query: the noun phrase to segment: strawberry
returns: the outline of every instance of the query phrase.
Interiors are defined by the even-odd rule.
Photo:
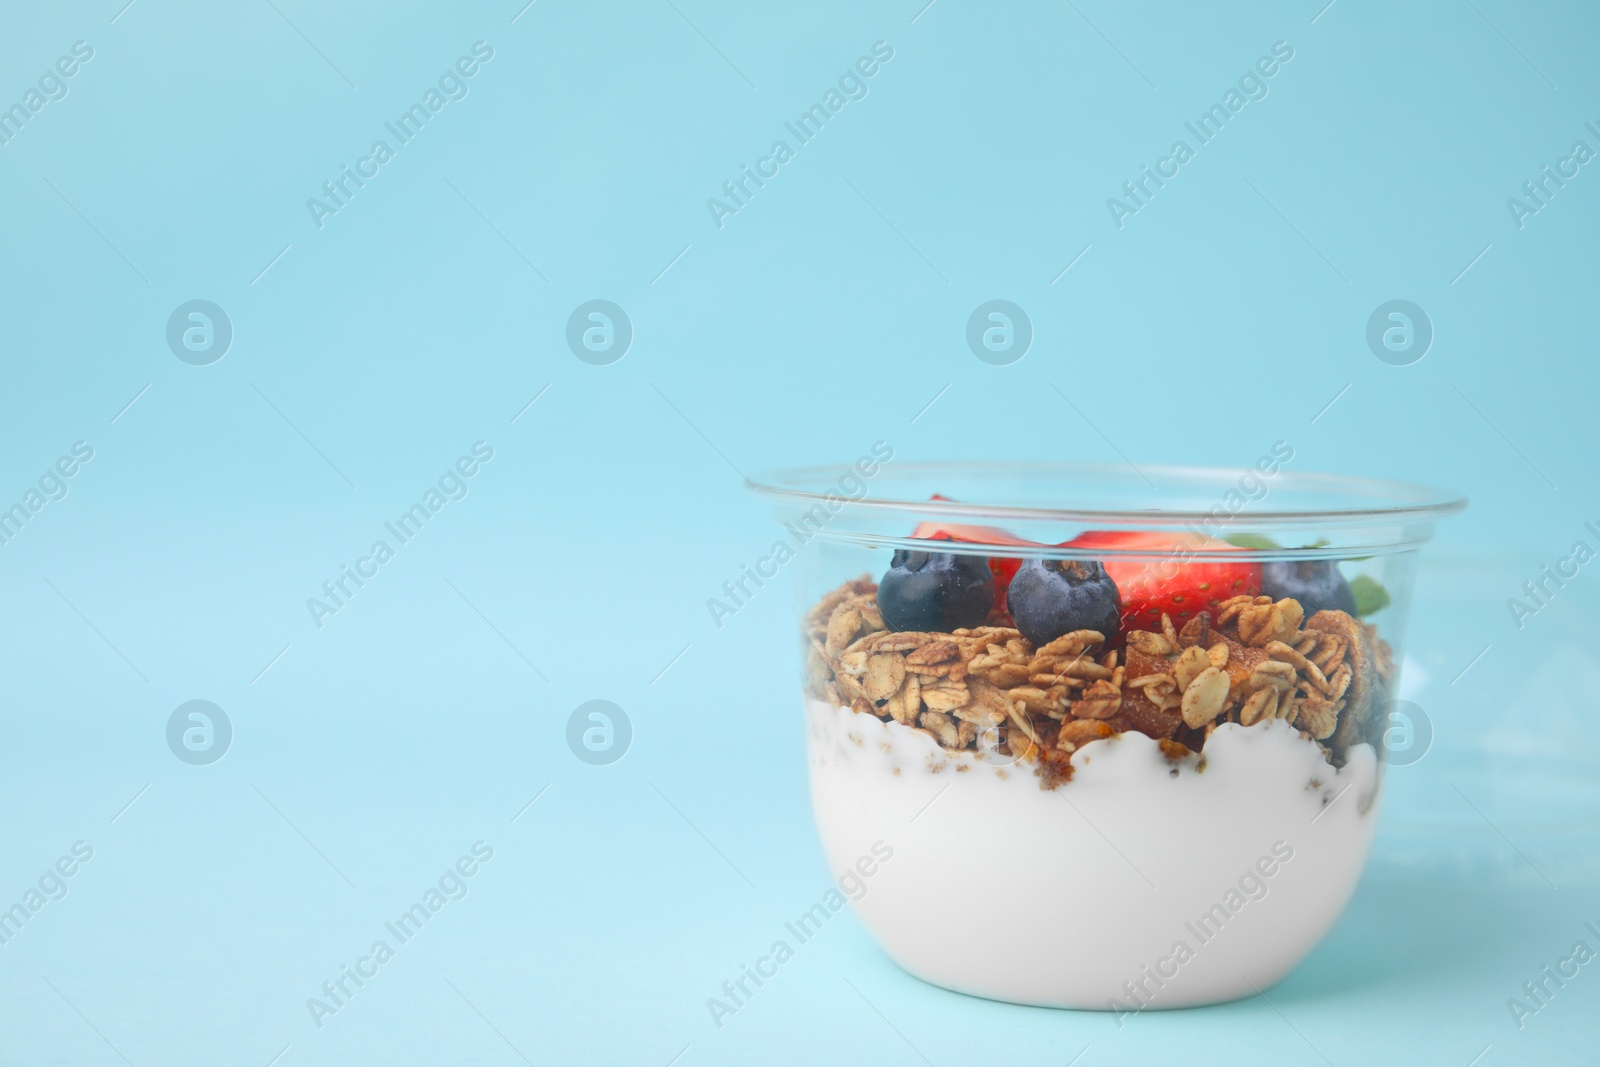
[[[965,543],[1038,547],[1036,543],[1022,539],[998,527],[961,524],[943,524],[923,522],[916,527],[910,536],[919,539],[948,540]],[[995,580],[996,595],[995,610],[1002,615],[1006,615],[1006,595],[1009,585],[1024,561],[1020,558],[990,557],[988,563]],[[936,493],[932,499],[945,502],[950,499]]]
[[[1064,544],[1071,547],[1134,550],[1153,554],[1145,559],[1102,559],[1106,570],[1116,584],[1123,600],[1123,629],[1159,629],[1161,614],[1166,613],[1179,628],[1201,610],[1216,612],[1219,602],[1238,595],[1258,595],[1262,584],[1262,568],[1249,551],[1203,535],[1153,531],[1089,531]],[[1241,552],[1239,561],[1189,560],[1186,555],[1200,549]]]

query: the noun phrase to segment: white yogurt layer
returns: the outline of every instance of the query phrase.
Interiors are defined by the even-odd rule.
[[[889,956],[917,977],[960,992],[1024,1004],[1127,1011],[1192,1006],[1248,996],[1279,981],[1312,949],[1340,915],[1360,877],[1377,818],[1378,763],[1371,745],[1353,746],[1343,769],[1330,767],[1317,745],[1283,722],[1218,727],[1201,756],[1171,762],[1153,739],[1134,732],[1086,745],[1073,755],[1071,780],[1045,790],[1031,765],[996,767],[969,753],[949,753],[924,732],[814,700],[806,706],[814,815],[830,866],[839,875],[882,840],[895,851],[854,907]]]

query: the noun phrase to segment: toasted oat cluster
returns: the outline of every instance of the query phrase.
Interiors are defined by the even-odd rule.
[[[1335,765],[1343,765],[1348,747],[1364,741],[1376,744],[1383,727],[1377,713],[1394,670],[1389,649],[1374,630],[1341,610],[1322,610],[1306,619],[1298,600],[1239,595],[1191,618],[1179,631],[1165,614],[1159,631],[1131,630],[1117,649],[1099,631],[1075,630],[1036,648],[1014,628],[982,626],[945,633],[890,631],[877,607],[875,583],[865,575],[828,593],[805,617],[808,695],[929,733],[947,750],[974,750],[984,741],[1003,754],[1034,762],[1048,781],[1071,775],[1066,758],[1084,744],[1133,729],[1161,741],[1170,756],[1200,751],[1211,732],[1227,721],[1247,726],[1281,718],[1315,740]]]

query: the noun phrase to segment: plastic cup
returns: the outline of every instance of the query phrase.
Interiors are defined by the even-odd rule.
[[[932,984],[987,998],[1026,1004],[1131,1012],[1208,1004],[1253,995],[1288,975],[1335,923],[1360,879],[1381,805],[1386,764],[1413,761],[1415,729],[1396,697],[1417,554],[1439,519],[1465,507],[1464,499],[1407,484],[1289,471],[1293,450],[1280,443],[1245,471],[1036,463],[898,464],[883,444],[850,466],[783,471],[751,480],[751,488],[776,503],[785,547],[757,566],[769,578],[786,569],[799,593],[803,699],[813,812],[828,864],[867,930],[899,966]]]

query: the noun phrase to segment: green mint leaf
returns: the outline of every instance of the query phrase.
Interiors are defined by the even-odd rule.
[[[1390,605],[1391,597],[1383,585],[1371,577],[1364,575],[1359,575],[1349,582],[1355,600],[1357,615],[1364,618],[1382,610]]]

